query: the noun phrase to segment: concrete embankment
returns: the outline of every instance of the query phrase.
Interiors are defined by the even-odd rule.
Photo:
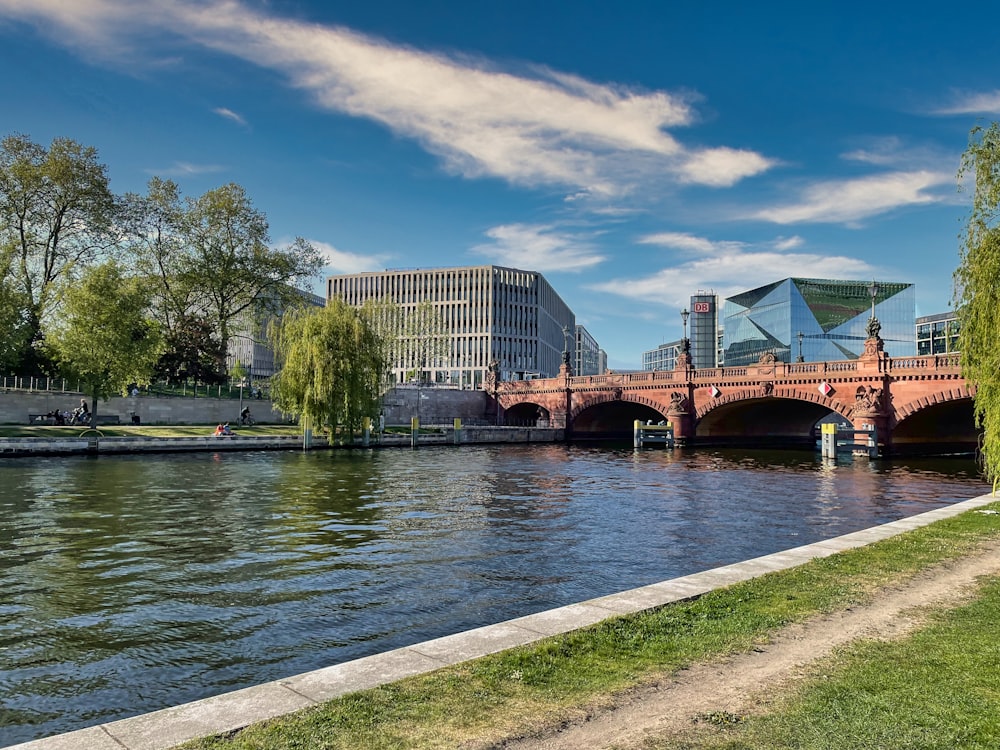
[[[86,430],[79,436],[19,438],[0,438],[0,456],[71,455],[205,451],[301,450],[304,446],[302,436],[247,436],[217,437],[213,435],[190,437],[114,437],[101,435],[99,430]],[[482,444],[547,443],[562,441],[564,431],[547,428],[482,427],[454,429],[450,427],[418,435],[417,446]],[[382,435],[373,435],[368,442],[367,447],[408,447],[413,444],[411,434],[387,433]],[[327,438],[313,435],[310,448],[323,449],[330,447]],[[359,438],[352,447],[365,447]]]
[[[164,750],[198,737],[228,732],[360,690],[369,689],[591,625],[609,618],[639,612],[701,595],[713,590],[883,540],[997,501],[995,497],[986,495],[907,518],[788,550],[468,631],[170,708],[13,746],[12,750]]]

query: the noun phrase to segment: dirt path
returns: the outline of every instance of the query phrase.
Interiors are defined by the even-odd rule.
[[[576,750],[604,748],[638,748],[647,734],[663,735],[690,730],[694,718],[716,712],[748,714],[768,690],[801,675],[804,667],[840,646],[859,639],[889,639],[902,636],[921,623],[925,609],[954,606],[973,595],[977,576],[1000,573],[1000,542],[983,549],[979,554],[929,569],[902,586],[886,589],[873,603],[789,627],[779,632],[765,648],[718,663],[694,667],[677,674],[671,681],[633,693],[612,709],[602,710],[547,737],[509,741],[499,746],[504,750]]]

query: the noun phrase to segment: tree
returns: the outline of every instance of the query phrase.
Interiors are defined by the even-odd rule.
[[[352,435],[360,429],[363,417],[375,415],[379,407],[382,381],[387,366],[383,345],[372,327],[357,309],[335,298],[325,308],[293,308],[270,324],[268,333],[280,369],[272,379],[272,397],[276,406],[284,413],[302,417],[316,425],[328,425],[333,433],[341,426]]]
[[[298,282],[317,273],[320,267],[320,259],[316,250],[305,240],[298,238],[287,248],[273,248],[269,246],[268,223],[263,213],[255,209],[241,186],[231,183],[206,193],[198,199],[188,201],[183,222],[185,250],[179,276],[187,288],[197,289],[201,295],[200,304],[215,327],[223,348],[227,351],[233,320],[243,312],[277,312],[302,303],[301,297],[294,288]]]
[[[128,192],[121,200],[120,218],[125,237],[124,242],[131,256],[136,275],[148,284],[154,315],[168,335],[190,324],[197,301],[197,291],[181,271],[185,266],[186,247],[183,232],[185,211],[178,186],[174,181],[153,177],[148,183],[146,196]]]
[[[134,279],[126,278],[118,264],[110,261],[87,269],[82,279],[67,292],[63,312],[46,339],[64,375],[82,380],[93,403],[93,413],[96,418],[99,399],[107,400],[115,392],[125,394],[130,383],[148,384],[162,347],[162,341],[158,325],[147,316],[146,297],[140,284]]]
[[[955,273],[954,303],[960,327],[959,347],[963,377],[975,387],[974,410],[977,427],[983,428],[982,458],[985,474],[995,487],[1000,479],[1000,348],[997,344],[997,334],[1000,329],[1000,203],[1000,126],[994,123],[987,128],[977,127],[971,131],[969,146],[963,155],[959,172],[960,190],[964,180],[971,181],[972,205],[960,247],[960,264]]]
[[[164,351],[156,365],[154,372],[154,376],[165,378],[171,382],[185,381],[189,379],[211,385],[224,383],[226,379],[226,353],[219,340],[215,337],[213,327],[205,318],[196,315],[182,314],[173,319],[173,327],[164,334]]]
[[[85,266],[91,263],[112,244],[111,230],[115,201],[109,189],[105,166],[98,162],[96,150],[65,138],[55,138],[48,149],[34,143],[25,135],[11,135],[0,140],[0,249],[5,259],[6,281],[12,284],[24,305],[23,320],[29,334],[22,351],[23,369],[37,372],[43,365],[38,357],[44,324],[58,306],[62,295]]]

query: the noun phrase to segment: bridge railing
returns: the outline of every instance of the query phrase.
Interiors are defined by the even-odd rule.
[[[859,360],[843,360],[839,361],[790,363],[778,362],[766,365],[767,370],[761,372],[761,366],[722,367],[693,370],[679,369],[675,370],[647,371],[571,377],[565,381],[561,378],[553,378],[519,381],[509,381],[498,383],[498,390],[520,392],[549,389],[567,384],[571,386],[593,386],[616,387],[636,384],[675,383],[682,385],[690,381],[713,383],[742,378],[756,374],[762,377],[786,377],[791,376],[822,377],[828,375],[842,375],[857,372],[859,368]],[[927,355],[897,358],[888,357],[880,361],[879,372],[955,369],[960,367],[960,355],[953,353],[944,355]]]

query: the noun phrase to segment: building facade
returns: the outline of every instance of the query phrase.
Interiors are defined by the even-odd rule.
[[[959,325],[956,315],[953,311],[926,316],[916,318],[916,351],[917,355],[947,354],[959,351],[958,344]]]
[[[880,336],[889,355],[899,357],[915,355],[915,298],[913,285],[908,283],[788,278],[725,299],[723,314],[725,367],[737,367],[756,363],[762,354],[773,353],[780,361],[831,361],[857,358],[864,350],[864,341],[868,338],[867,327],[874,301],[874,313],[881,326]]]
[[[564,350],[572,345],[571,337],[576,329],[574,314],[540,273],[489,265],[470,267],[396,270],[332,276],[327,279],[327,299],[338,298],[353,306],[363,306],[367,301],[384,302],[397,306],[405,319],[430,304],[442,323],[445,346],[429,361],[417,361],[416,347],[400,346],[392,366],[393,377],[398,384],[413,379],[413,372],[419,372],[421,381],[470,388],[481,388],[494,361],[502,379],[520,379],[528,377],[551,377],[558,374]]]
[[[583,325],[576,325],[575,340],[575,351],[573,361],[573,371],[575,375],[599,375],[605,372],[606,355],[600,348],[596,340]],[[602,353],[604,358],[602,361]]]
[[[274,353],[266,339],[266,329],[270,321],[282,314],[280,310],[248,309],[236,317],[230,331],[227,352],[227,367],[230,374],[238,364],[245,371],[247,380],[251,382],[269,378],[276,373]],[[306,291],[295,289],[305,304],[320,307],[325,306],[325,298]]]
[[[690,347],[691,363],[694,368],[699,369],[715,368],[719,366],[718,345],[719,318],[718,313],[718,297],[713,293],[700,290],[690,297]]]
[[[659,370],[671,370],[675,369],[681,351],[682,341],[675,341],[668,343],[662,344],[655,349],[643,352],[642,357],[642,370],[646,371]]]

